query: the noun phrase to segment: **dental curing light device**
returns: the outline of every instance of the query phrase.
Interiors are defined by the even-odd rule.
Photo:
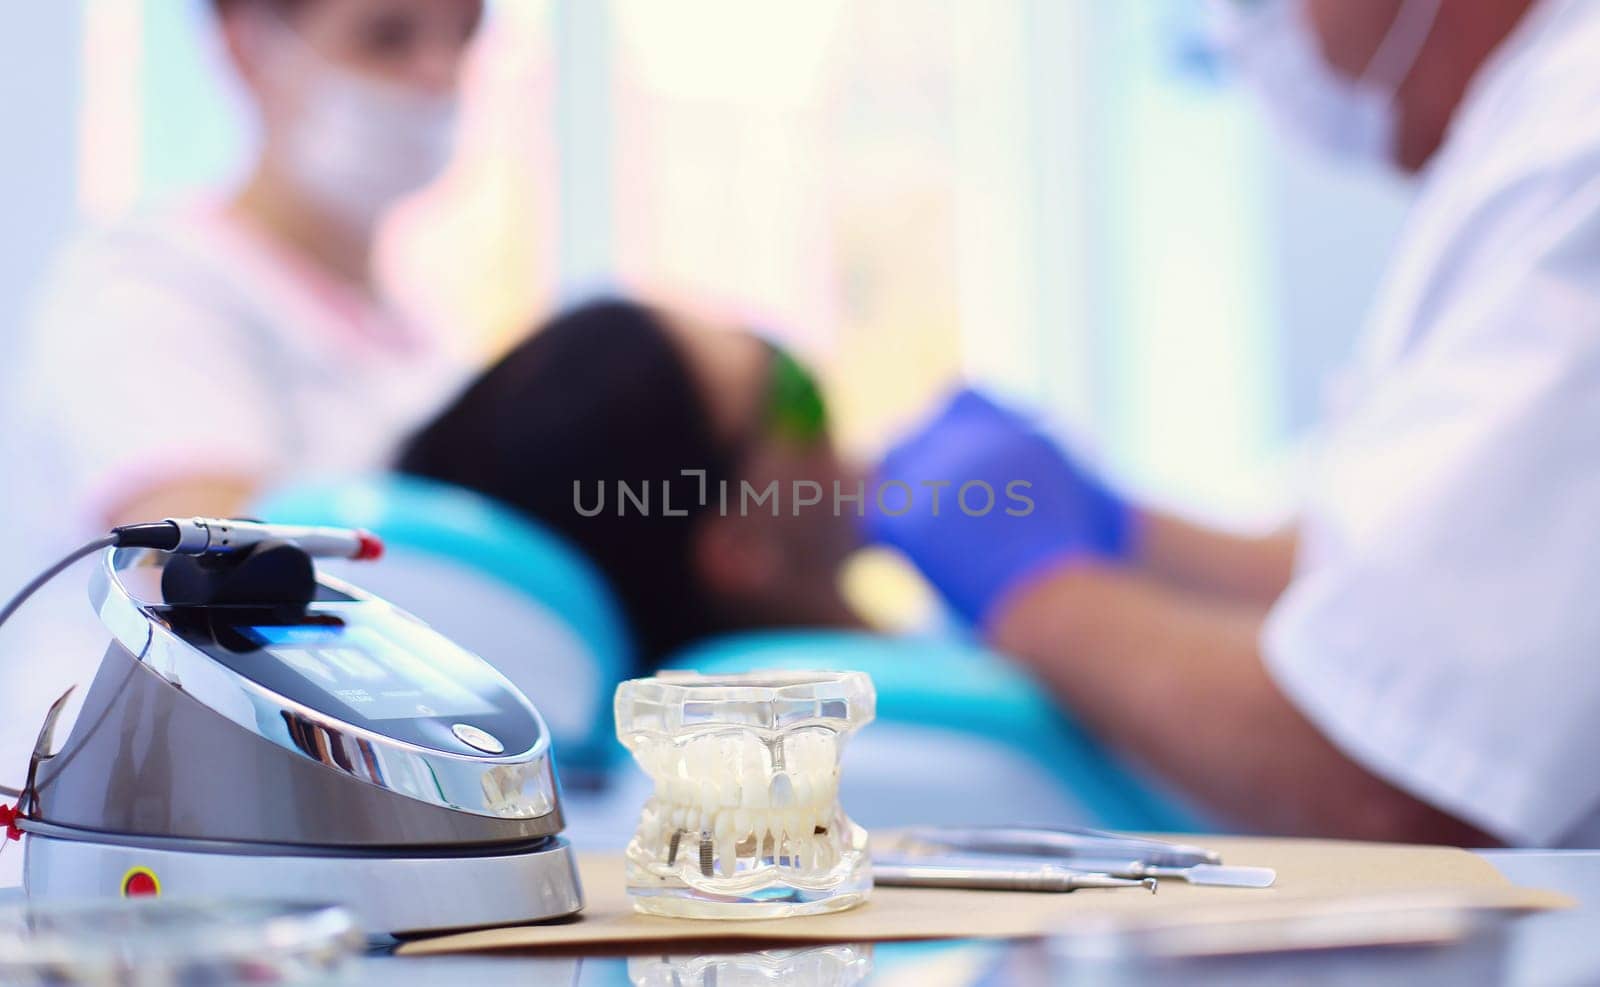
[[[16,826],[24,835],[26,892],[34,900],[127,896],[334,901],[351,908],[369,934],[407,935],[536,921],[574,914],[583,904],[573,857],[565,839],[547,729],[532,702],[501,674],[404,611],[313,569],[312,557],[371,558],[382,548],[365,533],[194,519],[121,528],[73,557],[103,548],[91,581],[91,600],[112,638],[72,729],[58,750],[49,750],[59,701],[45,721],[19,802]]]

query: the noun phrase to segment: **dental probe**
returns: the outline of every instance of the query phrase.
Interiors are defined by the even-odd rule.
[[[971,866],[944,863],[882,864],[875,861],[872,868],[874,883],[883,886],[1064,893],[1089,888],[1119,888],[1144,887],[1154,894],[1159,886],[1156,878],[1129,879],[1074,871],[1050,865],[1023,868]]]

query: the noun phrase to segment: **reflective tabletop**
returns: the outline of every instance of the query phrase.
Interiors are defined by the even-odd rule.
[[[1448,950],[1423,962],[1398,962],[1392,953],[1371,950],[1344,957],[1338,965],[1296,958],[1298,966],[1272,965],[1257,969],[1261,983],[1403,983],[1410,985],[1474,982],[1536,985],[1600,983],[1600,851],[1534,851],[1500,850],[1480,852],[1516,884],[1565,892],[1580,901],[1576,909],[1538,914],[1513,922],[1507,941],[1489,948],[1465,946],[1454,956]],[[364,961],[360,982],[393,986],[446,981],[542,983],[582,985],[663,984],[799,983],[804,979],[760,977],[772,965],[753,954],[729,954],[709,979],[704,958],[637,955],[630,957],[446,957],[419,959],[374,955]],[[966,985],[1052,983],[1052,971],[1028,958],[1028,944],[957,941],[918,943],[878,943],[860,950],[871,966],[858,981],[843,964],[812,966],[818,973],[846,971],[844,978],[814,980],[819,983]],[[1125,982],[1112,971],[1099,982]]]
[[[448,982],[583,985],[671,984],[675,985],[765,983],[970,985],[1051,983],[1061,971],[1041,962],[1039,944],[998,942],[950,941],[777,949],[765,952],[665,956],[648,952],[627,956],[480,956],[408,958],[377,949],[361,959],[346,982],[397,987]],[[1406,983],[1409,987],[1432,983],[1580,984],[1600,982],[1600,865],[1600,851],[1537,851],[1498,850],[1481,853],[1516,884],[1565,892],[1579,901],[1577,909],[1538,914],[1513,922],[1505,942],[1440,951],[1420,962],[1377,950],[1348,952],[1333,964],[1327,958],[1280,960],[1251,969],[1261,983],[1285,982],[1332,984]],[[1144,978],[1120,977],[1115,968],[1102,968],[1095,982],[1120,983]],[[21,898],[19,888],[0,888],[0,903]]]

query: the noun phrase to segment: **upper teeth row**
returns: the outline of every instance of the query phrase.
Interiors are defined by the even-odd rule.
[[[657,777],[655,793],[657,799],[669,805],[696,808],[709,815],[723,809],[767,810],[830,804],[836,799],[838,782],[836,769],[812,772],[795,772],[787,774],[787,787],[773,778],[704,780],[666,777]]]
[[[662,742],[637,751],[640,764],[656,783],[656,798],[671,805],[698,808],[709,814],[720,808],[778,809],[832,802],[837,793],[838,748],[836,735],[827,730],[809,730],[768,738],[749,731],[692,737],[680,744]]]
[[[838,759],[838,736],[831,730],[814,728],[767,736],[753,730],[735,730],[695,735],[679,740],[640,745],[637,756],[645,769],[653,774],[658,770],[669,768],[686,775],[701,775],[726,768],[742,772],[757,772],[769,769],[774,753],[782,758],[786,766],[826,766],[836,764]]]

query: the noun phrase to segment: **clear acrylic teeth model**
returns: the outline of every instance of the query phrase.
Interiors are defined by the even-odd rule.
[[[673,673],[621,683],[614,698],[618,737],[656,785],[627,851],[627,888],[638,911],[701,918],[767,918],[835,911],[863,902],[872,887],[866,832],[845,817],[838,800],[839,760],[844,739],[873,718],[875,697],[870,678],[859,672],[759,672],[726,677]]]

